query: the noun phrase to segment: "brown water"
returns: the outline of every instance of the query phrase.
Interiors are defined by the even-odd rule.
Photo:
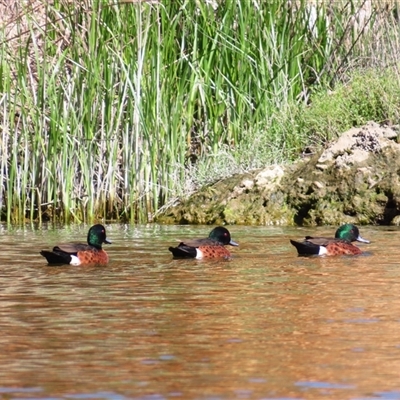
[[[108,267],[48,267],[38,251],[56,243],[86,238],[87,226],[37,230],[30,227],[0,231],[0,399],[105,399],[110,400],[143,399],[148,400],[181,399],[221,400],[230,399],[400,399],[400,229],[384,227],[362,227],[361,234],[373,241],[371,245],[359,245],[369,253],[355,257],[307,258],[298,257],[288,238],[300,238],[311,231],[326,235],[333,234],[335,228],[308,229],[304,228],[230,227],[233,239],[240,243],[232,260],[196,261],[172,260],[167,248],[179,238],[208,236],[211,227],[128,226],[112,225],[107,227],[112,244],[106,248],[112,260]]]

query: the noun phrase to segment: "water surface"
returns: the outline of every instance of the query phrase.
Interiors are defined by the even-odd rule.
[[[107,233],[113,244],[106,247],[112,261],[107,267],[49,267],[38,252],[60,242],[85,240],[89,226],[0,229],[0,399],[149,399],[282,399],[400,399],[400,300],[399,229],[386,227],[361,227],[361,235],[373,242],[368,245],[359,244],[366,253],[355,257],[297,257],[295,248],[290,245],[289,238],[301,238],[310,233],[333,235],[335,227],[311,228],[228,227],[240,247],[232,248],[233,258],[229,260],[195,261],[173,260],[167,249],[179,239],[207,236],[212,226],[133,226],[112,224],[107,226]]]

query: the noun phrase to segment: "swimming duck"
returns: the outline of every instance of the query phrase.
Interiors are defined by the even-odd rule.
[[[108,255],[102,248],[103,243],[112,244],[106,237],[106,231],[104,226],[100,224],[96,224],[89,229],[87,239],[87,244],[61,244],[54,247],[52,251],[41,250],[40,254],[47,259],[48,264],[53,265],[68,264],[76,266],[81,265],[104,265],[108,263],[109,259]]]
[[[365,239],[360,236],[358,228],[352,224],[344,224],[338,228],[335,234],[335,238],[318,237],[306,236],[305,240],[301,242],[290,240],[291,244],[296,247],[299,255],[355,255],[363,253],[359,248],[351,243],[352,242],[357,241],[365,243],[370,243],[370,241]]]
[[[238,244],[231,239],[230,233],[225,227],[216,227],[209,234],[208,238],[187,240],[183,241],[176,247],[169,247],[169,249],[172,253],[174,258],[194,258],[198,259],[209,258],[229,258],[231,255],[229,251],[225,246],[227,245],[238,246]]]

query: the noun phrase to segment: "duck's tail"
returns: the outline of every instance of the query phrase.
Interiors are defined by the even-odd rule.
[[[70,264],[71,262],[71,255],[62,252],[58,253],[43,250],[39,253],[44,257],[45,257],[49,265],[61,265]]]
[[[308,241],[301,242],[293,241],[295,240],[290,240],[291,244],[296,247],[297,251],[299,255],[319,255],[320,253],[320,246]]]
[[[177,247],[169,247],[169,251],[171,251],[175,259],[176,258],[196,258],[197,256],[197,249],[194,247],[186,246],[181,244]]]

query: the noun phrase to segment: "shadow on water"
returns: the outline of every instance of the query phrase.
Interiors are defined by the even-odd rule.
[[[0,329],[0,399],[184,399],[400,399],[400,307],[399,230],[380,227],[362,227],[362,235],[372,240],[371,245],[360,245],[367,253],[354,257],[298,257],[288,238],[303,238],[310,230],[303,228],[230,227],[232,238],[240,244],[240,248],[232,248],[233,258],[229,260],[195,261],[173,260],[167,249],[179,239],[207,236],[211,227],[138,226],[110,225],[106,230],[113,244],[106,247],[111,259],[108,267],[48,267],[38,252],[60,242],[86,240],[87,227],[33,230],[28,229],[0,230]],[[318,234],[331,236],[336,228],[317,228]]]

